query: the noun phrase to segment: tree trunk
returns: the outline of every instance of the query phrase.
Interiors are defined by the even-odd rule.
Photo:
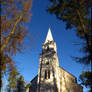
[[[14,26],[12,30],[8,36],[4,44],[1,45],[1,53],[6,49],[8,44],[10,40],[12,35],[14,35],[17,24],[19,23],[22,18],[22,16],[19,16],[19,17]]]
[[[85,38],[87,45],[90,55],[91,63],[91,73],[92,71],[92,38],[91,40],[92,36],[92,34],[91,30],[92,32],[91,28],[89,31],[91,32],[87,32],[87,29],[84,24],[82,20],[81,15],[79,11],[80,10],[77,10],[77,14],[78,14],[81,26],[82,27]]]

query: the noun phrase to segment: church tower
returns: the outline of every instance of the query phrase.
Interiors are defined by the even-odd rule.
[[[42,51],[40,55],[39,66],[37,77],[36,75],[32,81],[31,79],[31,84],[29,88],[29,92],[83,92],[83,90],[82,86],[77,83],[77,80],[75,76],[68,72],[66,70],[59,66],[59,62],[57,54],[57,49],[55,41],[53,39],[50,28],[49,28],[45,42],[42,45]]]
[[[36,75],[32,81],[31,79],[31,86],[29,88],[29,92],[83,92],[83,90],[82,86],[77,83],[77,80],[75,76],[68,72],[66,70],[59,66],[59,60],[57,54],[57,49],[55,41],[53,39],[50,28],[48,30],[47,36],[45,41],[42,45],[42,51],[40,55],[39,66],[37,77]]]
[[[42,51],[40,55],[39,66],[38,76],[37,83],[37,92],[60,92],[60,85],[59,72],[58,68],[59,66],[59,62],[57,54],[57,49],[55,41],[53,39],[50,28],[49,27],[46,39],[42,46]]]

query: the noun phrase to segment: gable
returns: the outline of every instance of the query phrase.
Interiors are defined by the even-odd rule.
[[[64,69],[59,66],[59,70],[61,74],[62,72],[66,74],[68,76],[75,80],[76,80],[76,77],[70,73],[68,72]]]
[[[60,83],[60,92],[63,92],[61,91],[66,92],[83,92],[83,88],[78,84],[77,85],[77,80],[75,76],[74,76],[70,73],[64,70],[63,68],[59,67],[59,71]]]
[[[35,76],[33,80],[29,83],[31,83],[31,86],[29,88],[29,92],[36,92],[37,90],[37,82],[38,76],[39,75]]]

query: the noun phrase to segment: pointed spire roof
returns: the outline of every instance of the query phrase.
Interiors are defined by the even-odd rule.
[[[47,35],[45,42],[45,43],[49,41],[53,41],[53,38],[51,32],[50,27],[49,27]]]

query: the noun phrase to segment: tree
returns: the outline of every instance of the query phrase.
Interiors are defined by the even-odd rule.
[[[13,71],[15,67],[15,64],[13,60],[7,55],[3,54],[1,54],[1,58],[2,56],[0,63],[0,85],[1,83],[0,88],[2,87],[2,78],[4,74],[8,74],[8,72],[14,72]],[[9,73],[9,74],[10,74],[11,73]]]
[[[75,29],[77,34],[80,38],[84,40],[83,46],[81,50],[84,54],[84,56],[82,57],[77,57],[75,58],[77,62],[87,65],[90,65],[91,62],[91,73],[92,71],[92,36],[91,21],[91,16],[92,0],[80,0],[82,1],[76,0],[50,0],[51,4],[50,8],[48,8],[48,12],[52,14],[55,14],[58,19],[63,21],[66,22],[66,29],[70,29],[74,28]]]
[[[24,78],[21,74],[18,79],[17,77],[17,92],[23,92],[23,91],[25,88],[25,83]]]
[[[29,88],[31,85],[29,82],[26,86],[26,88]]]
[[[18,1],[12,0],[7,0],[9,1],[5,0],[4,1],[2,0],[1,1],[1,7],[3,10],[1,14],[1,34],[2,32],[1,37],[1,53],[5,51],[12,51],[9,53],[13,53],[12,54],[16,52],[16,49],[17,51],[20,44],[24,38],[26,30],[24,24],[26,22],[28,22],[31,15],[30,14],[30,10],[32,6],[31,4],[32,0],[16,0]],[[8,50],[5,50],[6,49]]]
[[[27,83],[26,86],[26,92],[29,92],[31,85],[31,83]]]
[[[8,81],[9,82],[8,87],[8,92],[10,92],[16,90],[17,84],[17,78],[19,74],[19,73],[16,68],[17,67],[12,67],[12,69],[9,74]]]
[[[92,1],[91,0],[87,1],[89,0],[80,0],[82,1],[74,0],[50,0],[52,3],[51,7],[48,9],[49,13],[54,14],[55,14],[57,18],[65,22],[66,22],[66,29],[76,28],[75,29],[78,36],[86,41],[86,47],[84,47],[86,51],[84,52],[89,53],[89,64],[91,59],[92,62],[92,42],[91,38],[92,38],[91,21],[91,12],[90,8],[91,10],[91,5]]]
[[[8,92],[13,92],[11,91],[16,92],[23,92],[25,89],[25,84],[24,77],[21,75],[19,73],[16,68],[13,68],[9,75],[8,80],[9,84],[8,82],[8,89],[7,87]]]
[[[1,31],[0,29],[1,35],[0,34],[1,40],[0,48],[1,46],[0,54],[1,58],[0,67],[0,84],[1,84],[3,83],[2,82],[2,80],[1,80],[3,76],[7,69],[8,72],[8,65],[12,65],[13,64],[13,60],[12,60],[11,55],[15,55],[18,50],[19,52],[22,47],[22,44],[23,40],[25,37],[27,33],[26,26],[25,28],[25,23],[29,21],[30,20],[31,12],[30,12],[32,5],[32,0],[0,0],[1,10],[2,10],[1,13],[0,18],[1,16],[1,21],[0,19],[1,25]],[[1,86],[2,85],[0,85],[0,90],[1,88]],[[11,61],[12,63],[12,64],[10,63]],[[11,60],[7,60],[10,59],[11,59]]]
[[[88,71],[86,72],[82,72],[82,75],[81,73],[80,78],[81,84],[86,86],[87,88],[87,86],[91,87],[92,85],[91,76],[92,78],[92,72]]]

